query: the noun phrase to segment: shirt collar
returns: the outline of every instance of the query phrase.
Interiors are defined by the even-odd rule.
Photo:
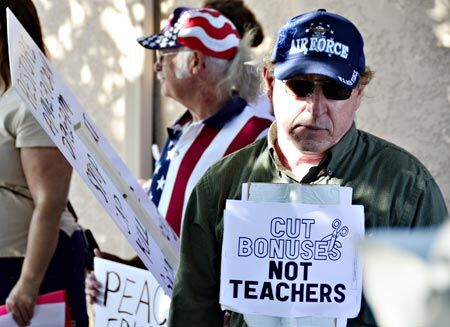
[[[338,143],[331,148],[328,154],[331,157],[327,168],[328,175],[334,175],[333,173],[335,172],[340,164],[349,153],[354,151],[357,141],[358,136],[358,132],[356,128],[355,122],[353,122],[350,128],[347,132]]]
[[[173,140],[178,137],[182,130],[185,125],[186,127],[188,123],[192,120],[192,116],[189,111],[186,110],[183,115],[176,120],[171,127],[167,127],[167,131],[169,139]]]
[[[283,165],[275,149],[275,144],[277,140],[277,125],[276,121],[274,121],[269,128],[269,130],[267,135],[267,139],[270,157],[274,165],[277,169],[279,174],[279,178],[283,174],[287,176],[291,179],[295,181],[300,182],[296,176],[288,169]]]
[[[247,105],[247,101],[237,95],[232,95],[230,99],[214,114],[210,117],[204,120],[202,123],[210,127],[217,128],[221,127],[230,120],[234,117],[238,115],[244,110]],[[187,109],[186,112],[179,118],[175,122],[172,126],[168,128],[169,134],[173,133],[181,128],[192,120],[192,116]]]
[[[247,105],[247,101],[237,95],[233,95],[222,107],[220,110],[210,117],[204,120],[204,124],[211,127],[219,128],[223,126],[223,125],[234,117],[240,114],[244,110]]]
[[[319,173],[323,168],[326,169],[326,176],[332,177],[341,162],[349,153],[353,151],[356,145],[358,133],[354,121],[349,130],[336,145],[331,148],[318,165],[317,173]],[[275,150],[275,144],[277,137],[276,121],[274,121],[270,127],[267,137],[269,153],[273,163],[280,173],[283,173],[292,179],[298,181],[294,174],[282,165]]]

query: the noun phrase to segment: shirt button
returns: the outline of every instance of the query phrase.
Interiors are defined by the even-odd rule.
[[[328,177],[332,177],[333,173],[333,170],[331,169],[327,169],[327,175]]]

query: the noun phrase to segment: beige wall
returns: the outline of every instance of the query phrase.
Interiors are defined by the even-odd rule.
[[[34,0],[40,16],[46,42],[54,65],[82,105],[128,166],[137,177],[149,177],[151,170],[150,161],[151,127],[150,98],[151,92],[141,92],[145,50],[134,40],[143,34],[144,26],[148,31],[151,18],[145,21],[145,15],[152,17],[151,1],[131,0]],[[124,256],[132,252],[131,248],[79,177],[74,173],[70,194],[70,198],[83,226],[92,229],[101,249]],[[145,81],[147,87],[151,89],[151,78]]]
[[[266,37],[263,44],[256,51],[261,56],[270,52],[277,29],[285,23],[288,19],[301,13],[322,8],[343,15],[355,23],[364,37],[367,64],[376,72],[375,78],[366,90],[366,96],[358,112],[357,119],[358,127],[400,145],[418,157],[428,168],[436,179],[443,192],[448,206],[450,206],[450,11],[450,0],[347,0],[343,1],[327,0],[248,0],[244,1],[253,11],[263,26]],[[168,0],[162,2],[161,7],[165,13],[180,5],[197,6],[201,1],[180,1]],[[169,102],[171,111],[175,112],[173,102]],[[166,123],[174,117],[165,117]]]

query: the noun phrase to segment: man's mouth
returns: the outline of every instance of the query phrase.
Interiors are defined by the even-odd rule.
[[[319,126],[303,124],[299,124],[299,125],[295,127],[299,128],[303,128],[308,130],[317,131],[321,131],[325,129],[320,127]]]

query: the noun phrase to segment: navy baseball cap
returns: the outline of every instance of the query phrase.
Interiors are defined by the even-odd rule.
[[[328,12],[324,8],[294,17],[279,29],[276,43],[271,58],[274,65],[274,74],[276,79],[285,80],[304,74],[321,74],[337,81],[347,88],[352,90],[357,84],[361,74],[365,69],[364,41],[360,33],[354,24],[344,17]]]

